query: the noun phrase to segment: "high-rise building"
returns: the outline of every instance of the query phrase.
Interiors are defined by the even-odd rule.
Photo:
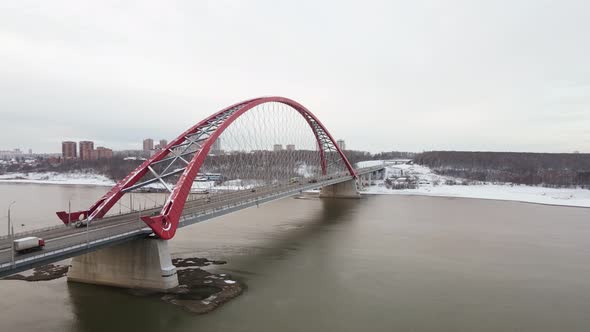
[[[346,145],[344,140],[343,139],[339,139],[338,141],[337,139],[337,144],[341,150],[346,150]]]
[[[96,151],[97,153],[97,159],[109,159],[113,157],[113,153],[112,149],[107,148],[103,147],[97,147]]]
[[[160,139],[159,143],[160,149],[164,149],[168,144],[167,140],[163,139]]]
[[[113,153],[112,149],[107,148],[103,147],[97,147],[96,149],[91,152],[91,160],[104,159],[109,159],[113,157]]]
[[[143,140],[143,151],[149,152],[149,151],[153,150],[154,146],[154,144],[153,139],[149,138]]]
[[[281,151],[283,150],[282,145],[283,144],[274,144],[273,147],[273,151]]]
[[[65,141],[63,142],[62,143],[62,157],[65,159],[73,159],[77,157],[76,144],[76,142],[70,141]]]
[[[33,151],[30,147],[28,150],[28,154],[31,155],[33,154]]]
[[[293,144],[287,144],[286,146],[286,150],[289,151],[295,151],[295,145]]]
[[[19,157],[21,154],[22,156],[22,151],[20,149],[16,148],[12,150],[0,150],[0,157],[3,158],[10,158]]]
[[[90,141],[80,141],[79,144],[79,158],[82,160],[91,160],[92,156],[92,152],[94,149],[94,142]]]

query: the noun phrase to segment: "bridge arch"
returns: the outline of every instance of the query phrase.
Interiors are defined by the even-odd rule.
[[[250,99],[234,104],[217,112],[206,118],[184,132],[169,143],[166,147],[144,162],[117,184],[86,211],[81,211],[70,214],[63,211],[56,213],[64,223],[83,217],[90,221],[96,218],[102,218],[125,193],[140,187],[148,183],[160,182],[171,192],[159,215],[153,216],[145,216],[141,219],[151,228],[157,236],[163,239],[171,239],[175,234],[186,201],[191,189],[194,180],[210,152],[212,145],[228,127],[244,114],[260,105],[267,103],[279,103],[291,107],[303,117],[313,132],[317,143],[321,166],[322,176],[327,174],[326,152],[336,152],[344,164],[349,175],[356,177],[355,171],[334,139],[317,117],[301,104],[291,99],[275,96]],[[181,160],[186,163],[185,167],[168,172],[169,166],[158,174],[154,169],[154,165],[171,161],[171,166],[176,160]],[[177,175],[182,172],[174,188],[170,188],[163,180],[164,177]],[[182,147],[184,152],[190,147],[197,147],[190,161],[183,158],[183,152],[177,151]],[[153,178],[146,182],[139,182],[148,173],[153,173]]]

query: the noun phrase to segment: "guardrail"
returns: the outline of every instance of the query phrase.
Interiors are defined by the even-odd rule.
[[[27,235],[36,233],[41,232],[49,231],[57,229],[66,227],[66,226],[62,224],[62,225],[49,226],[47,227],[30,230],[17,233],[14,234],[14,237],[21,237]],[[0,235],[0,240],[5,240],[11,238],[11,235],[2,235],[1,237]]]
[[[253,189],[243,189],[231,192],[227,192],[219,195],[211,195],[208,201],[206,201],[201,197],[188,200],[185,208],[189,210],[215,203],[223,202],[250,192]],[[41,228],[21,232],[13,234],[15,238],[37,233],[55,230],[66,227],[66,225],[58,225]],[[331,176],[321,177],[316,184],[312,185],[312,187],[319,187],[331,184],[335,179],[337,182],[341,182],[343,178],[348,178],[351,176],[340,176]],[[147,214],[154,211],[158,211],[161,207],[160,205],[159,207],[142,210],[137,210],[119,214],[114,214],[107,217],[110,217],[138,214]],[[381,169],[385,166],[373,166],[356,170],[362,173],[366,173]],[[260,193],[261,192],[270,191],[274,192],[277,187],[275,186],[256,188],[255,190]],[[290,188],[292,185],[280,182],[279,187]],[[0,236],[0,241],[11,238],[10,234]],[[191,204],[198,203],[200,202],[206,204],[198,204],[191,206]],[[307,186],[299,186],[304,188]],[[301,189],[305,191],[309,189]]]
[[[99,245],[100,245],[129,237],[133,235],[143,234],[147,234],[151,233],[151,229],[144,227],[122,233],[87,241],[86,240],[78,242],[75,244],[71,244],[35,255],[24,257],[26,258],[17,259],[13,262],[11,262],[0,264],[0,270],[4,270],[11,267],[15,268],[35,261],[44,260],[49,258],[58,256],[61,257],[66,255],[67,253],[76,252],[83,250],[88,250]]]
[[[384,165],[373,166],[359,169],[355,170],[359,173],[363,173],[361,174],[368,173],[379,170],[383,169],[388,165],[382,164]]]
[[[92,250],[112,242],[122,241],[138,236],[146,235],[152,233],[151,229],[138,219],[135,221],[131,221],[126,224],[121,224],[120,227],[129,229],[126,231],[115,235],[104,236],[96,232],[107,231],[107,229],[100,228],[74,234],[80,239],[74,243],[65,243],[57,248],[10,262],[0,264],[0,271],[15,273],[32,267],[34,263],[41,264],[46,264]],[[194,206],[189,206],[186,213],[181,216],[179,228],[251,206],[265,203],[308,190],[353,179],[350,175],[345,176],[329,177],[320,182],[297,185],[292,185],[279,186],[285,190],[280,190],[276,187],[270,187],[254,191],[248,190],[242,190],[240,195],[252,193],[252,197],[246,197],[242,200],[235,201],[231,199],[238,195],[232,195],[224,197],[228,204],[217,205],[211,208],[207,208],[210,202]],[[54,229],[66,226],[60,225],[51,227],[45,229]],[[94,239],[89,239],[91,234]],[[136,215],[140,211],[135,211]]]
[[[227,204],[210,208],[201,209],[194,213],[190,213],[190,209],[181,217],[179,226],[182,227],[209,219],[209,216],[218,216],[237,210],[242,207],[247,207],[265,203],[288,196],[292,195],[295,193],[318,188],[324,186],[353,179],[350,175],[347,176],[335,177],[331,179],[316,183],[291,188],[291,189],[283,191],[268,190],[266,191],[272,193],[268,195],[258,195],[252,198],[247,198],[239,202]],[[195,220],[194,222],[187,223],[188,220]]]

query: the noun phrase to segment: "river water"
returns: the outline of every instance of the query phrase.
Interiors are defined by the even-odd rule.
[[[170,243],[173,255],[179,257],[202,257],[225,260],[229,264],[209,268],[212,272],[229,273],[249,286],[245,293],[210,314],[198,316],[153,298],[137,296],[125,290],[66,282],[65,278],[46,282],[0,281],[0,331],[372,331],[589,331],[590,325],[590,209],[485,200],[411,196],[368,196],[360,200],[285,199],[181,229]],[[73,209],[87,205],[109,189],[101,187],[18,184],[0,184],[0,207],[17,200],[13,210],[15,223],[22,228],[55,224],[54,211],[67,208],[68,200],[73,199]],[[0,230],[6,226],[5,213],[0,213]]]

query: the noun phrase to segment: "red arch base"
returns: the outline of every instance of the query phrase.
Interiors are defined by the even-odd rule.
[[[82,215],[88,217],[88,221],[98,218],[102,218],[118,200],[148,172],[152,164],[159,162],[170,154],[174,148],[189,141],[191,136],[215,123],[217,127],[202,143],[200,150],[196,153],[185,168],[176,185],[158,216],[145,216],[141,219],[153,230],[156,235],[163,239],[170,239],[174,236],[187,198],[194,180],[206,158],[212,145],[229,125],[246,112],[263,103],[276,102],[290,106],[302,115],[310,126],[318,143],[321,162],[322,172],[326,173],[326,164],[325,151],[328,146],[335,148],[345,165],[350,175],[356,177],[355,171],[343,153],[325,127],[312,113],[303,106],[295,101],[282,97],[262,97],[244,101],[228,107],[203,120],[183,133],[170,143],[165,148],[143,163],[117,184],[106,194],[86,211],[75,212],[70,215],[63,211],[57,213],[58,217],[66,224],[70,220],[79,220],[72,217]]]

